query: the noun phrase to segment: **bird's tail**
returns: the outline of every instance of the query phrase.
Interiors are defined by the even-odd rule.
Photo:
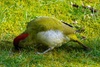
[[[69,37],[71,41],[77,42],[79,44],[86,50],[91,49],[85,45],[79,40],[75,34],[71,34],[67,36]]]

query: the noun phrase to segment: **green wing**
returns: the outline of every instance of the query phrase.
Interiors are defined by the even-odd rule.
[[[40,17],[38,18],[37,18],[33,20],[30,22],[29,23],[27,27],[28,30],[33,30],[38,33],[38,32],[42,31],[53,30],[58,30],[62,31],[65,35],[72,34],[76,31],[71,27],[65,24],[58,20],[54,18],[44,17]]]

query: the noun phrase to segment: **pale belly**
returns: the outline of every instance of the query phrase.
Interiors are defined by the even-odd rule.
[[[65,43],[70,40],[67,36],[63,35],[64,34],[60,31],[56,30],[50,30],[48,31],[40,32],[37,34],[37,38],[38,42],[42,43],[43,44],[48,46],[49,47],[58,47],[62,45],[64,43]]]

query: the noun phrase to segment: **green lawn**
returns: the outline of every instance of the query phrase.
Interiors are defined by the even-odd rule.
[[[0,0],[0,67],[100,67],[100,46],[99,41],[100,43],[100,36],[99,38],[100,32],[100,4],[99,0],[83,0],[85,1],[79,0],[39,0]],[[52,51],[51,51],[44,55],[38,55],[34,53],[36,53],[35,48],[32,48],[22,49],[21,52],[15,52],[13,48],[13,43],[12,43],[14,38],[25,30],[27,23],[36,17],[38,16],[45,16],[54,17],[60,20],[66,21],[67,22],[73,26],[77,30],[82,31],[82,32],[81,33],[77,33],[77,35],[83,43],[92,48],[92,50],[91,51],[87,51],[83,50],[81,46],[76,43],[72,42],[69,42],[61,47],[57,48]],[[82,5],[89,6],[90,6],[97,10],[97,12],[93,12],[93,14],[87,7],[86,9],[82,7]],[[72,6],[72,3],[79,5],[79,7],[77,8]],[[77,22],[77,24],[74,23]],[[84,37],[85,39],[82,38]],[[85,30],[83,31],[81,30]]]

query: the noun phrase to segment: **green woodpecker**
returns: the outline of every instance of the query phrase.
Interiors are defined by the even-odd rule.
[[[19,47],[22,47],[22,43],[25,42],[24,45],[27,43],[27,45],[31,44],[32,45],[37,44],[39,45],[40,43],[49,47],[48,49],[43,52],[43,54],[55,48],[55,47],[59,47],[63,45],[61,44],[67,43],[69,41],[73,41],[78,43],[82,46],[83,46],[84,49],[88,49],[89,48],[82,43],[80,41],[77,37],[75,33],[76,31],[68,24],[64,22],[61,22],[61,21],[54,18],[46,17],[39,17],[37,18],[36,18],[28,23],[26,30],[22,34],[18,36],[14,39],[13,43],[16,49],[19,49]]]

